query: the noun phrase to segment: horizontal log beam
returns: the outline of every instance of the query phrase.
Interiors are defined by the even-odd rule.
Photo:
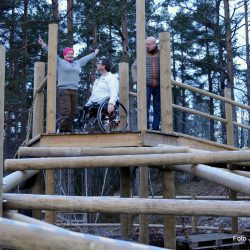
[[[232,170],[232,172],[238,175],[240,175],[250,178],[250,172],[248,171],[233,170]]]
[[[73,222],[69,223],[65,222],[60,223],[60,222],[56,224],[59,226],[60,226],[72,228],[77,227],[119,227],[122,225],[119,223],[96,223],[98,224],[91,223]],[[206,226],[197,226],[197,229],[200,230],[211,230],[216,231],[231,232],[233,228],[229,227],[225,227],[221,228],[222,227]],[[190,225],[185,224],[185,226],[181,225],[176,225],[176,229],[190,229],[194,228]],[[164,225],[160,224],[149,224],[148,226],[151,228],[164,228]],[[139,227],[139,224],[134,223],[133,226],[134,227]],[[244,229],[244,232],[250,232],[250,229]]]
[[[246,201],[216,201],[192,200],[159,199],[129,198],[92,197],[70,196],[57,196],[26,194],[8,194],[4,193],[3,198],[7,201],[3,204],[5,209],[41,209],[53,211],[74,212],[85,212],[116,213],[121,214],[125,213],[132,214],[142,214],[173,215],[193,215],[200,216],[198,215],[217,216],[235,216],[239,217],[244,216],[250,216],[250,202]]]
[[[13,189],[39,172],[41,170],[26,170],[24,171],[16,171],[8,175],[3,178],[3,192],[9,192]]]
[[[225,123],[227,122],[227,120],[223,118],[213,115],[210,115],[206,113],[192,109],[181,106],[174,104],[172,104],[172,107],[176,109],[181,110],[185,112],[191,113],[203,117],[210,119],[219,121]]]
[[[163,167],[170,170],[180,171],[190,173],[203,178],[212,182],[226,187],[231,189],[235,191],[241,192],[245,194],[250,195],[250,181],[248,177],[242,176],[235,173],[226,169],[222,169],[208,166],[203,164],[200,164],[196,165],[173,165],[169,167]]]
[[[208,96],[215,99],[223,101],[226,103],[228,103],[239,107],[247,110],[250,111],[250,107],[246,105],[242,104],[227,98],[220,96],[204,90],[194,87],[188,84],[186,84],[172,80],[172,84],[183,88],[188,90],[193,91],[197,93],[199,93],[203,95]]]
[[[245,161],[250,161],[250,153],[249,149],[244,151],[223,151],[203,153],[187,153],[165,154],[132,155],[106,156],[96,156],[76,157],[64,158],[66,157],[50,158],[42,158],[20,159],[11,159],[5,160],[5,170],[27,170],[48,169],[81,168],[108,167],[122,167],[145,166],[155,167],[164,165],[187,164],[206,164],[225,163],[229,163]]]
[[[66,250],[70,249],[75,250],[80,250],[84,249],[89,250],[115,250],[119,249],[126,250],[146,249],[151,250],[159,250],[163,248],[161,248],[150,246],[146,246],[139,244],[125,241],[117,240],[110,239],[98,236],[95,236],[73,232],[53,226],[53,228],[50,226],[44,226],[1,218],[0,219],[0,246],[8,248],[15,248],[23,250],[41,250],[45,249],[62,250]]]
[[[114,148],[82,147],[59,147],[61,148],[55,147],[20,147],[18,151],[19,157],[65,157],[71,156],[69,157],[76,156],[89,156],[120,155],[126,155],[149,154],[155,154],[178,153],[182,153],[187,152],[189,148],[186,146],[179,147],[173,146],[166,146],[162,147],[118,147]]]
[[[61,226],[66,227],[115,227],[119,227],[122,225],[119,223],[83,223],[79,221],[73,221],[70,223],[61,222],[57,222],[57,226],[50,224],[44,222],[18,213],[12,210],[5,210],[4,213],[4,217],[10,219],[18,221],[23,222],[39,225],[56,229]],[[216,230],[218,231],[222,229],[218,227],[204,226],[198,226],[197,229],[208,230]],[[161,224],[149,224],[149,227],[154,228],[162,228],[165,226]],[[223,228],[224,232],[225,230],[230,232],[232,228],[228,227]],[[176,225],[177,230],[178,229],[183,229],[183,225]],[[134,223],[132,227],[139,227],[139,224]],[[190,225],[185,225],[185,228],[192,228],[192,226]],[[250,229],[245,229],[244,232],[250,232]]]

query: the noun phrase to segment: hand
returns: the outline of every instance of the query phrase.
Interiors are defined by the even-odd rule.
[[[95,53],[96,56],[99,52],[99,49],[95,49],[94,53]]]
[[[41,37],[40,39],[39,37],[38,42],[43,48],[45,46],[46,44]]]
[[[109,114],[112,114],[114,111],[114,105],[109,103],[108,106],[107,110]]]

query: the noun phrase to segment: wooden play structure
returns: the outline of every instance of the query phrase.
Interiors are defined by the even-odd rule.
[[[248,169],[250,158],[250,150],[241,151],[233,146],[233,126],[240,126],[250,130],[250,126],[239,124],[232,120],[232,104],[250,111],[250,107],[238,103],[230,99],[230,93],[226,89],[224,97],[220,96],[171,80],[170,55],[170,37],[168,33],[160,33],[161,73],[161,106],[162,118],[161,131],[148,131],[146,125],[145,52],[144,48],[145,34],[145,1],[137,0],[137,56],[138,64],[137,109],[138,131],[132,132],[96,134],[55,134],[56,112],[56,71],[57,39],[58,27],[55,23],[49,25],[48,59],[47,76],[45,74],[45,64],[41,62],[35,63],[34,80],[34,94],[32,139],[28,140],[25,146],[19,148],[18,159],[8,159],[3,163],[4,100],[5,66],[5,48],[0,45],[0,168],[0,199],[0,247],[23,249],[93,249],[97,250],[128,249],[147,249],[154,250],[163,248],[146,245],[149,241],[149,230],[148,215],[163,215],[164,239],[164,249],[176,249],[176,215],[205,216],[227,216],[232,217],[232,224],[231,233],[235,235],[238,231],[237,217],[250,217],[250,202],[246,200],[237,200],[237,191],[250,196],[250,173],[241,169]],[[59,169],[94,168],[120,168],[120,197],[101,197],[65,196],[55,195],[55,170]],[[129,219],[131,214],[139,214],[139,240],[142,244],[77,233],[66,230],[53,225],[56,221],[55,211],[91,213],[105,213],[120,214],[121,236],[128,240],[131,224]],[[178,109],[225,123],[227,131],[227,145],[217,143],[174,132],[173,128],[172,109]],[[231,200],[215,199],[211,202],[208,198],[199,199],[177,198],[175,194],[174,171],[187,172],[231,189]],[[179,106],[172,103],[172,85],[181,87],[219,100],[225,103],[226,111],[226,118],[222,118]],[[163,197],[148,199],[148,167],[161,169],[163,173],[162,183],[163,187]],[[137,95],[129,92],[129,68],[127,63],[119,63],[120,87],[120,99],[129,111],[129,95]],[[139,197],[131,198],[130,181],[130,167],[139,167]],[[31,194],[17,193],[9,193],[19,185],[36,174],[37,180]],[[17,209],[28,209],[33,210],[33,218],[17,213]],[[43,128],[44,118],[44,88],[47,88],[46,115],[46,129]],[[41,170],[46,170],[45,194],[42,194],[42,183]],[[14,171],[3,178],[3,170]],[[41,221],[42,215],[41,211],[45,211],[45,222]]]

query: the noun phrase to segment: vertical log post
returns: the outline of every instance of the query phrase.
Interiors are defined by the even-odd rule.
[[[129,68],[128,63],[124,62],[120,63],[119,64],[119,98],[121,102],[125,107],[128,112],[129,108]],[[123,197],[130,197],[130,168],[120,168],[120,196]],[[131,215],[127,214],[123,214],[120,216],[121,226],[121,235],[123,239],[127,239],[129,238],[131,223]],[[124,115],[120,113],[120,117],[122,123],[127,121],[121,116]]]
[[[42,91],[38,94],[37,89],[45,77],[45,63],[41,62],[36,62],[34,68],[34,80],[33,97],[34,101],[33,102],[33,119],[32,136],[33,138],[38,135],[43,133],[44,113],[44,92]],[[40,171],[36,176],[36,181],[33,187],[32,188],[32,193],[35,194],[42,194],[42,172]],[[42,211],[40,210],[33,210],[32,212],[32,216],[37,219],[41,220],[42,218]]]
[[[161,104],[161,130],[166,133],[171,132],[169,133],[173,132],[172,110],[172,92],[171,71],[171,66],[170,45],[170,34],[167,32],[162,32],[164,33],[160,33],[160,82]]]
[[[119,64],[119,99],[121,102],[125,107],[128,113],[128,118],[129,119],[129,80],[129,67],[128,63],[124,62],[120,63]],[[121,123],[122,123],[126,122],[125,118],[121,112],[120,111],[120,115]],[[129,120],[128,120],[128,124],[129,124]],[[127,129],[129,129],[128,127]]]
[[[47,120],[46,127],[46,133],[54,133],[56,124],[56,83],[57,61],[57,51],[58,29],[58,24],[49,24],[49,30],[48,53],[48,69],[47,92],[47,105],[46,122]],[[54,170],[46,170],[46,194],[51,195],[55,194],[55,183]],[[53,224],[55,221],[55,213],[50,211],[46,211],[46,221]]]
[[[136,34],[136,42],[137,64],[137,94],[138,92],[137,99],[137,105],[138,125],[138,129],[144,132],[147,128],[146,103],[146,65],[145,38],[145,1],[143,0],[136,0],[136,23],[137,27]]]
[[[3,137],[4,127],[4,95],[5,75],[5,47],[1,45],[0,46],[0,217],[2,217],[3,210],[2,201],[2,196],[3,188],[2,190],[3,184],[3,147],[4,141]]]
[[[175,216],[170,215],[166,215],[163,217],[164,227],[164,247],[167,248],[176,249],[176,230],[175,232],[176,221]],[[168,199],[173,199],[175,196],[175,190],[174,175],[174,171],[163,171],[163,198]]]
[[[192,233],[195,233],[193,234],[197,233],[197,216],[192,216]],[[192,200],[195,200],[196,198],[195,192],[193,191],[192,190],[191,196]]]
[[[142,131],[142,132],[146,131],[147,127],[147,123],[146,94],[146,63],[145,40],[145,0],[136,0],[136,24],[137,28],[136,33],[136,40],[137,62],[137,99],[138,129]],[[139,197],[148,197],[148,170],[146,166],[139,168]],[[139,241],[142,243],[148,243],[149,239],[148,217],[147,215],[139,215]]]
[[[166,32],[162,32],[164,33],[160,33],[160,79],[161,101],[161,130],[165,133],[169,133],[173,132],[172,111],[172,93],[171,70],[170,43],[170,34]],[[175,230],[176,224],[175,216],[167,215],[163,217],[164,225],[164,248],[171,248],[176,249],[176,234]],[[175,192],[174,171],[164,171],[163,176],[163,197],[167,199],[175,198]]]
[[[225,103],[226,118],[227,122],[226,125],[227,143],[229,145],[234,146],[234,134],[233,121],[232,116],[233,118],[232,109],[232,105],[228,103]],[[232,228],[232,234],[237,234],[238,232],[238,217],[233,217],[231,218]],[[224,90],[224,94],[225,98],[230,99],[231,99],[231,91],[228,87]],[[237,192],[233,190],[230,190],[230,194],[229,195],[231,200],[237,200]],[[233,247],[234,250],[238,249],[240,249],[236,246]]]
[[[120,196],[123,197],[130,197],[131,193],[130,192],[130,168],[120,168]],[[121,235],[123,239],[129,239],[129,235],[131,234],[130,230],[132,226],[131,221],[131,214],[121,214],[120,218],[121,226]]]
[[[39,94],[37,91],[38,86],[39,86],[44,79],[45,77],[45,63],[41,62],[36,62],[34,68],[34,82],[33,99],[34,97],[33,106],[33,118],[32,137],[34,137],[42,133],[43,133],[44,115],[44,94],[42,90]]]
[[[146,166],[144,167],[139,167],[139,197],[142,198],[148,198],[148,167]],[[146,215],[139,215],[139,242],[144,244],[148,244],[149,242],[149,233],[148,216]]]
[[[226,119],[227,120],[226,127],[227,140],[227,144],[233,146],[234,144],[234,132],[233,127],[232,110],[232,105],[228,103],[225,103]],[[231,90],[227,88],[224,90],[224,94],[225,98],[230,99],[231,99]]]

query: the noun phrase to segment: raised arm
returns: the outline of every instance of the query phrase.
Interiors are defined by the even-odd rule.
[[[44,51],[45,50],[47,53],[48,51],[48,45],[44,42],[42,38],[40,38],[39,37],[38,42],[42,47]],[[57,60],[59,61],[60,60],[64,60],[57,55]]]
[[[99,53],[99,49],[94,49],[96,50],[92,53],[79,59],[78,61],[79,61],[81,67],[83,66],[89,61],[95,58],[98,53]]]

